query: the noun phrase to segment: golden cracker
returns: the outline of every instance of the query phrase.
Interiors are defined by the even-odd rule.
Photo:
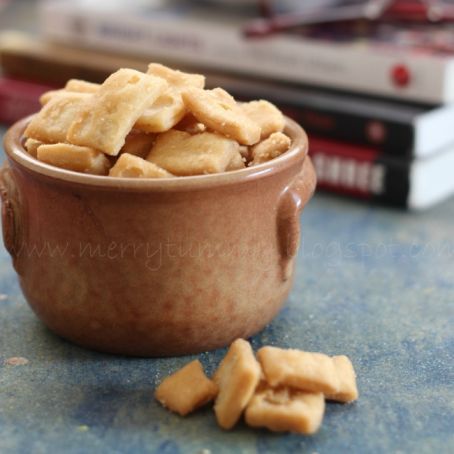
[[[122,153],[117,160],[113,167],[110,169],[109,176],[115,177],[132,178],[170,178],[174,176],[162,168],[137,156],[127,153]]]
[[[173,374],[163,380],[163,381],[157,388],[155,392],[156,399],[165,407],[172,411],[184,416],[214,399],[218,392],[218,388],[215,383],[206,377],[201,364],[199,360],[194,360]]]
[[[166,90],[167,84],[163,79],[155,77],[130,69],[120,69],[107,78],[96,93],[92,94],[81,110],[76,116],[67,134],[67,141],[79,145],[88,146],[98,149],[109,155],[117,155],[124,144],[126,136],[132,129],[134,124],[146,109],[150,105]]]

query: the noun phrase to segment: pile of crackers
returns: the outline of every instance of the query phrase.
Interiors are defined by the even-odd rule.
[[[25,131],[25,147],[32,156],[45,163],[69,170],[91,174],[130,178],[166,178],[217,173],[245,168],[271,160],[288,150],[291,144],[290,138],[283,133],[285,122],[283,115],[272,103],[262,100],[239,104],[231,95],[221,88],[206,90],[204,75],[186,73],[152,62],[146,73],[124,68],[113,73],[101,85],[74,79],[68,81],[64,89],[47,92],[41,98],[42,109],[31,121]]]
[[[215,373],[212,380],[206,376],[199,360],[193,361],[162,381],[155,391],[155,397],[165,407],[183,416],[208,403],[215,400],[214,409],[218,425],[225,429],[232,429],[244,413],[245,423],[253,427],[261,427],[278,432],[285,431],[309,435],[315,433],[321,425],[325,409],[325,399],[346,403],[355,401],[358,397],[355,371],[349,358],[345,356],[337,356],[331,357],[324,354],[267,346],[258,350],[256,358],[249,343],[242,339],[237,339],[231,346]]]

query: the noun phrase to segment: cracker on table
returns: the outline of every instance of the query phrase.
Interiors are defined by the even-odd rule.
[[[150,153],[146,159],[167,170],[173,174],[181,176],[217,173],[225,171],[233,157],[234,153],[238,151],[238,145],[236,142],[212,133],[205,132],[200,134],[192,135],[183,131],[171,130],[159,135]]]
[[[162,168],[137,156],[127,153],[122,153],[117,160],[113,167],[110,169],[109,176],[115,177],[132,178],[169,178],[174,176]]]
[[[74,119],[79,113],[90,95],[79,93],[67,93],[63,96],[54,96],[42,108],[39,113],[34,116],[24,132],[25,137],[41,141],[45,143],[52,143],[65,142],[68,130]]]
[[[268,386],[256,391],[247,406],[245,413],[245,420],[247,424],[253,427],[264,427],[272,431],[280,432],[284,431],[305,434],[309,435],[315,433],[319,428],[323,418],[325,407],[325,401],[323,393],[313,393],[290,389],[285,387],[277,388],[272,388]]]
[[[281,111],[270,102],[263,100],[258,100],[239,105],[245,114],[261,127],[261,140],[265,139],[275,132],[283,132],[285,125],[285,120]]]
[[[193,87],[188,87],[182,93],[183,99],[188,109],[198,120],[209,128],[244,145],[252,145],[256,143],[260,140],[261,131],[260,127],[247,116],[228,93],[219,88],[212,90],[204,90]]]
[[[327,399],[346,403],[356,401],[359,395],[356,382],[356,375],[352,364],[349,358],[343,354],[339,356],[333,356],[332,359],[336,368],[339,382],[339,388],[337,392],[333,394],[326,394]]]
[[[124,144],[126,136],[132,129],[134,124],[146,109],[150,105],[166,90],[167,84],[163,79],[145,74],[131,69],[120,69],[107,78],[96,93],[92,94],[81,110],[76,116],[67,134],[67,141],[78,145],[89,146],[98,149],[109,155],[117,155]]]
[[[286,135],[280,132],[275,132],[277,133],[273,133],[266,139],[253,146],[250,151],[252,159],[249,165],[254,165],[266,162],[271,160],[279,156],[289,149],[291,144],[291,139]]]
[[[201,364],[199,360],[194,360],[173,374],[163,380],[156,390],[155,395],[156,399],[164,406],[172,411],[184,416],[214,399],[218,392],[218,388],[215,383],[206,377]]]
[[[150,134],[144,133],[136,130],[132,130],[125,138],[125,143],[119,153],[127,153],[144,158],[148,155],[155,141],[156,137],[154,134]]]
[[[167,131],[176,125],[186,114],[186,108],[181,95],[179,91],[169,87],[163,94],[156,99],[152,105],[147,108],[135,123],[135,128],[148,133],[158,133]]]
[[[260,366],[255,357],[249,342],[242,339],[237,339],[231,345],[226,355],[221,362],[213,378],[219,389],[219,393],[216,399],[214,408],[218,424],[225,429],[230,429],[235,425],[254,393],[260,379],[261,373]]]
[[[155,63],[149,63],[147,73],[153,76],[160,77],[167,81],[169,85],[175,88],[180,88],[192,86],[198,88],[203,89],[205,85],[205,76],[198,74],[187,73],[177,70],[175,70],[161,64]]]
[[[88,147],[64,143],[58,143],[56,144],[45,144],[38,147],[37,152],[37,157],[40,161],[62,168],[79,172],[100,175],[106,175],[111,163],[102,152]]]
[[[267,383],[272,387],[283,386],[291,387],[305,391],[317,392],[321,392],[327,395],[335,395],[339,390],[339,380],[336,366],[331,357],[324,354],[307,352],[293,349],[283,349],[271,346],[267,346],[262,348],[257,352],[257,356],[262,367]]]
[[[39,146],[43,145],[43,142],[36,140],[32,138],[27,138],[24,144],[25,148],[30,155],[36,158],[37,156],[37,150]]]

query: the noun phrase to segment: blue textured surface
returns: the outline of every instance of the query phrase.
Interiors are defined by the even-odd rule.
[[[354,405],[329,404],[322,428],[316,436],[278,435],[248,428],[241,424],[230,433],[217,428],[211,409],[207,409],[183,419],[162,409],[153,399],[153,389],[162,378],[193,358],[132,359],[99,354],[80,349],[54,336],[43,327],[25,303],[6,252],[0,249],[0,292],[8,296],[0,304],[0,453],[40,453],[57,452],[80,453],[200,453],[205,449],[215,453],[233,452],[382,453],[454,453],[454,240],[454,199],[423,214],[411,214],[380,208],[372,208],[360,203],[317,195],[303,215],[303,241],[299,256],[296,281],[287,305],[275,321],[252,340],[254,347],[269,344],[350,356],[356,368],[361,397]],[[224,351],[216,351],[198,355],[210,373],[214,370]],[[26,357],[30,363],[20,366],[7,365],[4,360],[17,356]]]

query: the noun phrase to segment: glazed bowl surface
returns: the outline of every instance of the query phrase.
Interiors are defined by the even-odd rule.
[[[14,124],[5,135],[4,146],[8,160],[1,171],[2,218],[4,244],[11,255],[25,299],[45,325],[56,334],[85,347],[112,353],[140,356],[162,356],[188,354],[222,347],[239,337],[247,337],[257,332],[272,320],[284,303],[291,288],[295,256],[300,238],[299,213],[312,195],[315,185],[315,174],[307,152],[308,144],[305,132],[295,123],[287,118],[286,132],[292,139],[292,148],[274,160],[257,166],[221,174],[163,179],[134,179],[86,175],[53,167],[33,159],[24,149],[22,135],[29,118]]]

